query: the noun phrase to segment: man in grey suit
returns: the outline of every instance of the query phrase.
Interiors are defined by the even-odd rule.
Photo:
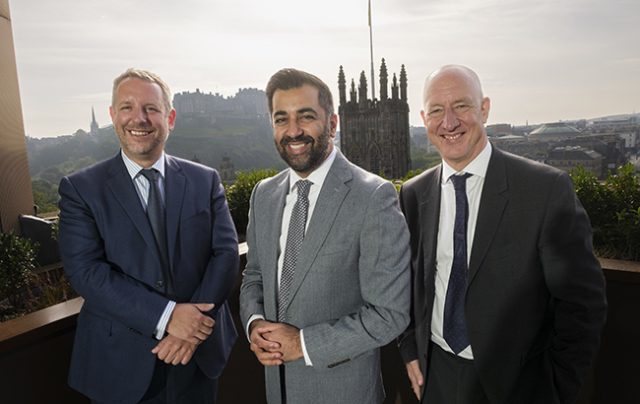
[[[589,219],[574,192],[569,176],[562,171],[500,151],[489,143],[484,126],[489,113],[490,100],[483,96],[478,76],[467,67],[450,65],[437,70],[426,80],[422,116],[431,142],[440,152],[443,163],[408,182],[401,189],[401,202],[411,233],[413,292],[412,323],[400,339],[400,347],[414,392],[423,403],[498,404],[526,404],[574,403],[597,349],[606,311],[603,275],[592,249]]]
[[[249,249],[240,295],[241,317],[246,326],[252,350],[264,367],[268,403],[300,404],[381,403],[384,398],[380,369],[379,347],[391,341],[405,329],[409,320],[409,234],[392,184],[350,163],[333,145],[337,123],[329,88],[316,76],[294,69],[284,69],[273,75],[266,87],[277,149],[290,168],[258,184],[252,193],[247,238]]]

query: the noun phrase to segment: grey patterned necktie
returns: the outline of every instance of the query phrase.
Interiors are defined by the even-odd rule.
[[[171,293],[172,289],[172,282],[168,256],[165,211],[158,185],[158,181],[160,174],[155,168],[141,170],[140,174],[144,176],[149,182],[149,193],[147,203],[147,214],[155,239],[162,266],[162,272],[164,280],[163,284],[165,292]]]
[[[280,282],[278,309],[278,321],[282,322],[286,320],[285,310],[289,303],[292,282],[298,257],[304,237],[309,205],[308,195],[312,182],[307,180],[300,180],[296,182],[297,190],[297,200],[293,208],[290,219]]]

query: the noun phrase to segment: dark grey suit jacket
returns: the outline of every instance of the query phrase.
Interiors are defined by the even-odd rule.
[[[290,304],[286,307],[288,322],[304,330],[305,344],[313,366],[306,366],[303,359],[286,364],[287,404],[312,403],[325,404],[381,403],[384,396],[381,377],[379,347],[391,341],[408,326],[410,301],[409,234],[399,208],[396,192],[392,184],[350,163],[338,152],[322,187],[306,232],[293,281]],[[277,319],[277,263],[283,210],[289,187],[289,171],[285,170],[276,176],[258,183],[252,195],[247,241],[249,248],[240,295],[241,317],[245,325],[252,314],[259,314],[272,321]],[[280,387],[278,367],[269,366],[265,370],[268,403],[280,403]]]
[[[571,181],[567,174],[551,167],[500,151],[494,147],[488,168],[482,193],[470,260],[465,309],[470,342],[474,353],[474,364],[482,384],[491,403],[573,403],[597,349],[606,314],[606,303],[603,274],[592,250],[592,234],[588,217],[573,190]],[[439,221],[441,169],[441,164],[406,183],[401,190],[401,202],[411,233],[413,289],[412,323],[398,341],[405,363],[419,358],[423,374],[428,375],[426,356],[431,332],[431,315],[433,310],[436,248]]]

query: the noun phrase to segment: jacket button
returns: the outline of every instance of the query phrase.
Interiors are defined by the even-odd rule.
[[[163,288],[164,284],[163,280],[158,280],[155,285],[156,289],[160,289]]]

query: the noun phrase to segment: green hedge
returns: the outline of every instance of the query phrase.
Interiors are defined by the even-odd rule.
[[[602,183],[591,173],[580,167],[570,173],[578,196],[589,215],[594,232],[593,241],[596,252],[600,257],[632,260],[636,261],[640,260],[640,182],[632,164],[626,164],[610,174]]]
[[[226,195],[232,217],[238,233],[242,235],[246,234],[246,229],[248,222],[249,205],[251,193],[255,185],[261,180],[275,175],[278,171],[274,169],[261,169],[263,170],[242,171],[238,172],[234,183],[226,188]]]

